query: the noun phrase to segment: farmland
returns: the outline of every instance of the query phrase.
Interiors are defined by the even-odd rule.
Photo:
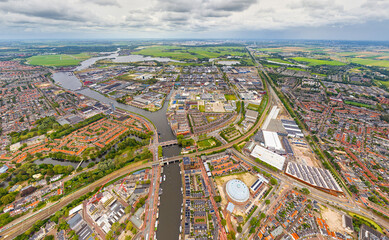
[[[338,66],[342,66],[347,64],[339,61],[325,60],[309,58],[301,57],[294,57],[293,60],[300,62],[308,63],[309,66],[325,65]]]
[[[269,59],[265,59],[273,62],[275,62],[289,64],[294,64],[290,62],[282,59],[276,58],[267,58]]]
[[[81,54],[69,55],[65,54],[55,55],[41,55],[35,56],[28,58],[28,63],[31,65],[52,66],[58,67],[59,66],[70,66],[77,65],[82,61],[87,59],[91,56],[85,53],[79,53]]]
[[[245,48],[241,47],[192,47],[168,46],[151,46],[139,50],[132,53],[135,54],[139,54],[156,57],[168,57],[177,60],[194,60],[204,58],[216,58],[224,56],[235,56],[248,57],[248,53],[246,52]]]
[[[355,63],[363,65],[371,66],[384,67],[389,68],[389,61],[387,60],[376,60],[372,59],[358,58],[350,58],[352,59],[348,59],[353,63]]]

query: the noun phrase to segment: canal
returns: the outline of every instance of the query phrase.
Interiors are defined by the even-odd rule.
[[[159,222],[157,231],[156,236],[158,240],[169,240],[178,239],[180,231],[179,230],[181,223],[180,214],[181,216],[181,205],[183,201],[182,192],[181,194],[182,183],[181,179],[180,168],[178,163],[173,163],[163,167],[163,174],[161,175],[166,175],[166,180],[162,182],[160,186],[163,190],[161,197],[160,202]]]

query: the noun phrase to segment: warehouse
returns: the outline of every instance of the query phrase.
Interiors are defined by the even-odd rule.
[[[257,158],[266,163],[280,170],[282,170],[284,166],[285,162],[285,157],[279,155],[258,145],[256,145],[250,155],[255,158]]]
[[[284,152],[282,145],[277,133],[276,132],[264,131],[263,132],[264,140],[266,148],[267,148],[270,150],[276,151],[282,153]]]
[[[300,138],[304,137],[303,133],[302,132],[299,128],[295,121],[291,120],[282,119],[281,121],[283,126],[287,132],[289,137],[300,137]]]

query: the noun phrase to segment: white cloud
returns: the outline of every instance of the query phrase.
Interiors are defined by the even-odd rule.
[[[369,21],[389,21],[389,1],[385,0],[244,0],[147,0],[140,1],[130,0],[18,0],[7,1],[0,0],[0,29],[15,32],[25,29],[31,31],[31,29],[38,29],[43,32],[100,31],[130,32],[135,33],[141,31],[167,33],[208,31],[215,32],[244,30],[249,31],[284,29],[295,27],[343,26],[349,24],[359,24]]]

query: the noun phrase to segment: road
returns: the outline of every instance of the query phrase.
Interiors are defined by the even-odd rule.
[[[7,230],[4,230],[1,234],[6,237],[3,239],[12,239],[23,233],[27,230],[33,226],[33,224],[39,220],[43,220],[49,217],[56,212],[76,199],[92,191],[97,187],[103,185],[107,180],[111,180],[129,173],[146,167],[151,167],[151,162],[144,164],[140,161],[127,166],[112,173],[102,178],[75,192],[70,195],[64,197],[54,204],[46,207],[38,211],[34,214],[30,216],[26,216],[20,221]]]

